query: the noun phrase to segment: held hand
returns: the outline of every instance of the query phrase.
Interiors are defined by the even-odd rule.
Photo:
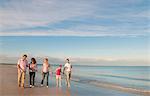
[[[29,67],[29,65],[26,65],[26,67]]]
[[[17,65],[17,67],[20,71],[20,65]]]

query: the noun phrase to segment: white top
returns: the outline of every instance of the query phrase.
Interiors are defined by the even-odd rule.
[[[69,63],[67,63],[63,66],[67,69],[64,70],[68,72],[69,71],[71,71],[71,64]]]
[[[43,63],[43,70],[41,71],[46,72],[50,71],[49,70],[50,65],[48,64]]]

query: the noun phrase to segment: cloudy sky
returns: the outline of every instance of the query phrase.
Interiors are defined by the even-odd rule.
[[[6,61],[8,57],[15,57],[20,56],[20,54],[26,53],[35,56],[46,56],[64,59],[62,58],[69,57],[73,58],[74,62],[78,61],[86,63],[85,61],[97,63],[109,63],[116,64],[124,63],[128,63],[128,65],[133,63],[148,64],[149,47],[148,45],[149,35],[149,31],[150,25],[148,24],[150,21],[149,14],[150,16],[150,6],[149,8],[150,0],[0,0],[0,24],[1,52],[1,56],[4,59],[0,61]]]

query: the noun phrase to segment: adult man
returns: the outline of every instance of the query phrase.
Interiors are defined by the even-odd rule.
[[[70,87],[70,81],[72,69],[72,66],[69,59],[66,59],[67,62],[64,66],[63,73],[65,73],[66,81],[67,87]]]
[[[27,55],[23,55],[21,59],[19,59],[17,64],[18,72],[18,86],[20,87],[24,87],[24,83],[26,72],[26,70],[28,66]]]

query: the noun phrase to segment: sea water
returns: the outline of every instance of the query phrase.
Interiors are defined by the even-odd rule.
[[[79,83],[81,81],[90,81],[95,80],[95,82],[106,82],[116,84],[118,84],[122,86],[137,89],[150,90],[150,66],[96,66],[78,65],[73,65],[72,74],[72,78],[74,78],[79,79]],[[52,69],[53,73],[55,73],[55,69],[59,66],[55,64],[53,66],[52,64]],[[38,65],[38,69],[41,70],[41,65]]]
[[[74,76],[78,76],[82,78],[79,79],[89,80],[93,80],[106,82],[118,84],[122,86],[133,88],[140,89],[150,90],[150,67],[146,66],[75,66],[74,71]]]

